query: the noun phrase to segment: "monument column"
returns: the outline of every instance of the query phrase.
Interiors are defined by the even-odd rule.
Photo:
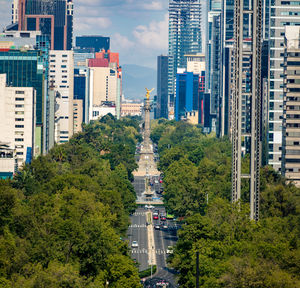
[[[149,91],[146,87],[147,92],[146,96],[146,100],[144,108],[145,114],[144,134],[144,138],[145,150],[149,151],[150,147],[149,148],[150,140],[150,113],[151,109],[150,100],[150,94],[154,89],[154,88],[150,90]]]

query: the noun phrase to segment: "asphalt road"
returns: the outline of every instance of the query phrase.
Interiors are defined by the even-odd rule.
[[[136,210],[136,211],[131,217],[131,225],[129,226],[128,233],[128,238],[130,246],[132,242],[133,241],[137,241],[139,246],[138,248],[131,248],[132,253],[131,254],[132,258],[136,260],[139,265],[139,269],[140,271],[144,270],[148,268],[148,242],[147,237],[146,218],[145,214],[146,210],[142,208],[140,208]]]

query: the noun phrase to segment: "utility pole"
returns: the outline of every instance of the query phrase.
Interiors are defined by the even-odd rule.
[[[235,49],[234,82],[234,90],[232,104],[232,147],[233,151],[232,156],[232,202],[240,201],[241,193],[241,178],[250,179],[250,218],[257,221],[259,218],[259,203],[260,181],[261,149],[261,105],[262,101],[261,88],[261,67],[262,11],[262,0],[250,0],[249,5],[245,5],[244,0],[235,0],[235,15],[234,19]],[[251,125],[250,133],[242,134],[242,111],[243,107],[242,99],[245,94],[251,99],[250,109]],[[242,139],[246,139],[250,137],[251,142],[250,153],[250,174],[241,174],[242,149]],[[246,93],[243,72],[243,57],[246,53],[251,56],[251,76],[252,78],[250,92]],[[250,51],[245,52],[244,34],[245,16],[252,20],[249,21],[251,35],[251,47]]]

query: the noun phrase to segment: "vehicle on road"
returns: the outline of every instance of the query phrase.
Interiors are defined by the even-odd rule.
[[[153,220],[158,220],[158,215],[153,214],[155,215],[153,215]]]
[[[138,242],[136,241],[132,241],[131,247],[134,248],[138,248]]]
[[[155,230],[160,230],[160,225],[156,224],[154,227]]]
[[[157,208],[154,212],[155,215],[155,212],[158,216],[159,214],[160,213],[158,209]]]
[[[166,221],[166,216],[165,215],[161,215],[160,218],[161,221]]]
[[[162,226],[163,229],[166,230],[168,229],[168,225],[165,223],[163,223]]]
[[[166,252],[168,254],[173,254],[173,247],[172,246],[168,246]]]
[[[154,182],[156,184],[158,184],[159,182],[156,178]]]

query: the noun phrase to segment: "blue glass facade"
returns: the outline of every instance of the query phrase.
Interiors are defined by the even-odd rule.
[[[188,73],[177,74],[176,81],[176,87],[175,110],[175,120],[178,121],[184,117],[186,112],[199,111],[199,75],[191,72],[186,72]]]

